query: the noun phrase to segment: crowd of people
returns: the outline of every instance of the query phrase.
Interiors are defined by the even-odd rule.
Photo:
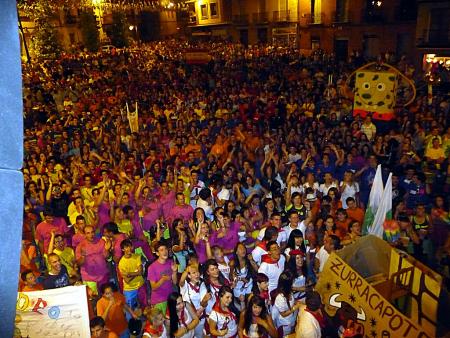
[[[448,274],[450,251],[448,206],[450,133],[448,96],[435,95],[431,105],[420,94],[411,106],[396,110],[396,119],[388,123],[355,116],[345,83],[350,73],[362,63],[361,58],[350,59],[348,63],[335,63],[333,56],[317,52],[307,58],[294,49],[221,43],[201,44],[209,50],[212,60],[206,65],[189,65],[182,52],[192,44],[174,40],[143,45],[138,49],[111,53],[65,55],[59,59],[23,66],[25,130],[24,152],[25,214],[21,260],[21,292],[49,289],[82,283],[88,286],[92,337],[127,337],[131,335],[150,337],[283,337],[293,333],[297,324],[302,337],[352,337],[350,328],[333,326],[322,309],[320,295],[313,289],[330,254],[360,238],[369,196],[378,163],[382,165],[384,177],[393,172],[393,218],[388,227],[399,226],[400,234],[385,239],[442,273]],[[138,113],[139,129],[132,132],[127,117]]]

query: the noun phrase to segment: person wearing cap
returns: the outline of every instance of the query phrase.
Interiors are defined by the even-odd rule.
[[[327,321],[325,316],[321,309],[322,305],[321,298],[318,292],[314,291],[310,291],[306,295],[305,305],[301,304],[297,321],[298,321],[296,331],[297,337],[308,338],[318,338],[322,337],[322,331],[325,330]]]

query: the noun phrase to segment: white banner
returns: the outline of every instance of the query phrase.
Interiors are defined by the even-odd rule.
[[[16,309],[15,338],[30,338],[75,337],[86,338],[90,337],[89,318],[86,290],[86,286],[70,286],[68,287],[60,288],[49,290],[29,292],[19,292],[18,295]]]

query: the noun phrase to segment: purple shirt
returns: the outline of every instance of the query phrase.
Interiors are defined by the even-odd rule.
[[[151,227],[151,226],[155,225],[157,219],[160,217],[161,213],[161,209],[159,203],[159,201],[147,201],[144,203],[143,210],[144,214],[143,219],[143,226],[144,230],[148,231]]]
[[[109,210],[110,212],[110,207],[108,203],[106,202],[101,202],[98,209],[99,222],[98,222],[101,234],[103,231],[103,225],[108,222],[110,221],[110,215]]]
[[[167,301],[168,297],[173,291],[172,280],[172,260],[168,259],[163,265],[157,260],[149,266],[147,279],[150,281],[155,283],[159,281],[164,275],[169,275],[170,279],[165,281],[158,289],[152,291],[150,303],[152,304],[156,304]]]
[[[206,246],[206,244],[204,240],[200,239],[200,240],[198,244],[194,244],[194,247],[198,257],[199,263],[203,264],[204,263],[207,261]]]
[[[234,250],[234,249],[237,244],[239,240],[237,228],[234,225],[226,230],[225,236],[220,238],[218,236],[219,232],[215,231],[211,237],[211,245],[215,245],[219,246],[225,250]]]
[[[101,284],[107,282],[108,278],[108,271],[107,264],[105,258],[105,243],[103,239],[98,240],[94,240],[92,243],[84,239],[77,247],[75,253],[77,260],[81,258],[83,250],[84,250],[86,256],[85,261],[80,270],[83,281],[90,281],[97,282]]]
[[[162,214],[167,221],[175,204],[175,193],[174,191],[170,191],[165,195],[161,194],[160,199]]]

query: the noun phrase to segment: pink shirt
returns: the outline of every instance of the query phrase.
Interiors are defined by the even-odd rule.
[[[171,278],[165,281],[158,289],[152,291],[150,303],[152,304],[156,304],[167,301],[168,297],[173,291],[172,280],[172,260],[168,259],[163,265],[157,260],[149,266],[147,279],[155,283],[161,279],[163,275],[167,275]]]
[[[64,219],[59,217],[54,219],[52,223],[48,223],[44,221],[38,224],[36,228],[36,239],[39,241],[43,241],[44,245],[44,252],[46,253],[48,249],[49,243],[51,238],[51,234],[52,230],[57,234],[65,234],[68,230],[67,225]]]
[[[175,205],[172,209],[169,217],[171,221],[172,221],[177,218],[181,218],[184,222],[188,222],[189,220],[193,218],[193,214],[194,210],[191,205],[185,205]]]
[[[85,238],[84,234],[78,233],[74,235],[73,234],[72,241],[72,247],[75,248],[82,242]]]
[[[81,274],[83,281],[90,281],[102,283],[107,282],[108,278],[108,270],[107,266],[106,261],[105,243],[103,239],[95,240],[91,243],[85,239],[77,246],[75,254],[77,260],[81,258],[83,249],[86,255],[84,264],[81,267]]]

